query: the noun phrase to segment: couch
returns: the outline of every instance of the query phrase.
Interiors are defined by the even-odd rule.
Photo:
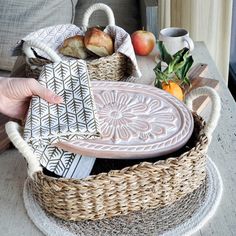
[[[142,28],[143,26],[148,30],[153,32],[157,37],[158,27],[158,23],[157,0],[103,0],[99,1],[93,0],[34,0],[36,1],[28,0],[12,0],[11,2],[3,1],[0,6],[0,77],[6,77],[11,75],[11,71],[16,60],[16,58],[11,56],[10,48],[12,48],[17,42],[19,40],[31,32],[41,28],[57,24],[63,24],[72,23],[79,26],[81,23],[84,11],[91,5],[98,2],[104,3],[110,6],[114,13],[117,25],[123,28],[130,33]],[[1,114],[0,115],[0,152],[10,146],[10,143],[5,133],[4,124],[10,119]],[[91,16],[90,25],[99,25],[103,26],[107,24],[107,20],[103,12],[97,11]],[[14,74],[20,76],[19,72]]]

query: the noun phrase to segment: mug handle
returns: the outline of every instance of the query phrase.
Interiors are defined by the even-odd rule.
[[[189,36],[185,36],[183,40],[188,44],[188,47],[190,51],[193,51],[194,47],[194,45],[193,41]]]

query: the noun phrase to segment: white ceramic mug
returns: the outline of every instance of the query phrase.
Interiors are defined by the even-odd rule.
[[[191,52],[194,49],[194,45],[193,40],[189,37],[189,33],[186,29],[173,27],[169,27],[171,28],[165,28],[160,31],[159,36],[159,40],[163,42],[168,52],[172,55],[176,53],[178,51],[185,47],[188,47]]]

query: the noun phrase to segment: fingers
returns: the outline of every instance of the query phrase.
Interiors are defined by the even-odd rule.
[[[50,103],[54,103],[56,104],[64,102],[62,97],[55,94],[55,93],[48,89],[44,87],[38,82],[34,79],[28,79],[27,85],[30,90],[31,90],[32,94],[32,95],[36,95],[42,98],[48,102]]]

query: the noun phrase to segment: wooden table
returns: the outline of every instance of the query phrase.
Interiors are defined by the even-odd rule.
[[[202,42],[198,42],[193,53],[195,62],[205,63],[209,65],[209,77],[216,79],[220,81],[220,87],[218,91],[222,102],[222,111],[218,126],[215,131],[213,137],[208,153],[218,167],[224,183],[224,189],[222,201],[214,217],[199,231],[194,236],[206,235],[223,236],[223,235],[232,236],[236,234],[236,158],[236,105],[229,91],[223,81],[222,77],[219,73],[206,48]],[[22,197],[23,184],[26,177],[26,164],[24,160],[16,150],[9,150],[0,155],[0,171],[1,175],[0,182],[0,235],[19,236],[25,235],[42,236],[42,234],[29,219],[24,208]],[[141,83],[151,83],[154,76],[152,69],[154,56],[138,58],[139,63],[142,68],[143,76]],[[204,112],[203,116],[207,116],[208,107]]]

